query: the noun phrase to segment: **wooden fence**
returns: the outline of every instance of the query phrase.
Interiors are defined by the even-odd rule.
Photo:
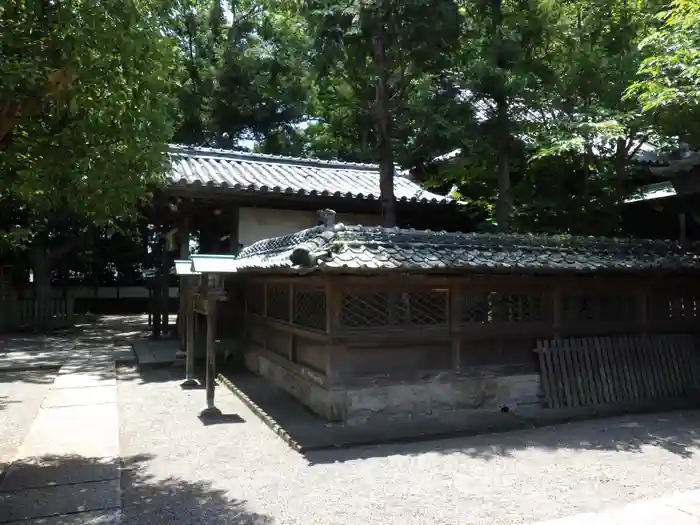
[[[621,335],[617,336],[572,338],[539,341],[536,351],[539,359],[544,396],[548,406],[554,408],[630,403],[696,396],[700,396],[700,354],[697,349],[696,336],[680,334],[661,334],[657,335]]]
[[[48,305],[49,311],[45,312],[37,312],[35,306],[35,302],[33,298],[6,298],[0,304],[0,331],[6,332],[11,331],[32,330],[36,325],[35,321],[37,314],[42,318],[51,320],[51,328],[57,329],[71,326],[73,322],[72,302],[64,298],[52,298],[50,304]]]

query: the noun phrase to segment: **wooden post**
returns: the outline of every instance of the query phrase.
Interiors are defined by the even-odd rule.
[[[169,330],[169,308],[170,298],[169,293],[170,289],[169,282],[169,277],[170,261],[171,257],[168,248],[167,240],[164,238],[162,247],[160,267],[161,305],[160,310],[162,317],[161,325],[163,334],[168,334]],[[166,228],[164,225],[164,236],[166,232]]]
[[[151,305],[152,313],[153,317],[152,322],[152,335],[153,339],[159,339],[162,333],[162,317],[161,312],[162,302],[161,297],[162,293],[161,280],[161,266],[162,257],[161,253],[164,248],[162,244],[163,239],[158,238],[156,241],[154,247],[154,261],[156,265],[155,271],[153,277],[153,289]]]
[[[201,412],[201,416],[205,417],[220,416],[221,412],[215,405],[216,356],[216,317],[217,303],[216,299],[212,297],[207,286],[207,293],[205,297],[207,323],[206,324],[206,408]],[[208,274],[203,274],[202,278],[208,282]]]
[[[686,211],[679,213],[679,239],[681,243],[685,243],[687,239],[686,230],[687,232],[686,223]]]
[[[230,208],[229,223],[229,253],[234,254],[238,254],[239,240],[239,209],[238,205],[234,205]]]
[[[461,312],[463,297],[462,288],[458,285],[449,287],[448,296],[449,327],[451,350],[451,361],[453,370],[459,370],[461,367],[461,342],[459,334],[459,329],[461,325]]]

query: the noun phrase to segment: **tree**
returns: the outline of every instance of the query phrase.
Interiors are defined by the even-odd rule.
[[[663,130],[669,134],[679,136],[700,148],[700,4],[691,0],[673,0],[669,7],[659,13],[656,18],[659,23],[639,45],[646,58],[640,65],[637,80],[629,87],[628,96],[638,100],[644,110],[655,115],[658,119]]]
[[[280,7],[278,2],[264,1],[243,1],[235,3],[230,27],[220,69],[217,73],[217,85],[213,105],[212,126],[216,130],[217,140],[221,145],[232,146],[241,138],[257,140],[261,143],[261,148],[265,153],[287,154],[300,153],[295,126],[308,118],[311,85],[307,58],[308,38],[299,25],[298,19]]]
[[[335,98],[336,109],[330,116],[328,111],[321,111],[323,124],[337,131],[343,121],[351,125],[344,133],[355,133],[362,143],[349,150],[363,158],[370,143],[379,162],[383,222],[388,227],[396,224],[395,200],[393,189],[397,128],[409,120],[411,94],[434,83],[442,74],[458,42],[460,21],[454,0],[378,0],[370,2],[358,0],[311,0],[303,3],[303,12],[314,46],[313,63],[317,77],[318,96],[321,103]]]
[[[166,33],[166,20],[171,6],[159,0],[126,0],[122,2],[79,0],[69,3],[44,1],[30,2],[7,0],[0,9],[0,22],[4,36],[0,44],[0,98],[3,102],[3,143],[0,155],[0,199],[12,203],[17,212],[13,220],[0,226],[4,231],[0,237],[30,251],[34,275],[38,326],[50,324],[50,272],[60,259],[80,245],[92,227],[107,227],[137,215],[147,196],[148,186],[161,181],[167,166],[167,145],[172,135],[170,105],[174,67],[174,43]]]

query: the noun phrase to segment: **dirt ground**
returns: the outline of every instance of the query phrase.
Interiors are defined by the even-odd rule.
[[[207,427],[196,417],[204,404],[204,391],[181,391],[179,371],[157,370],[143,373],[121,368],[119,381],[120,443],[127,473],[123,482],[125,523],[202,524],[374,524],[507,524],[526,523],[617,507],[631,502],[696,488],[700,483],[700,411],[626,417],[569,424],[520,432],[410,444],[388,445],[310,453],[306,457],[291,450],[226,389],[218,388],[218,404],[231,421]]]

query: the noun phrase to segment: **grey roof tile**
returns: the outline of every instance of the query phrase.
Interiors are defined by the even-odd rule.
[[[271,193],[366,200],[380,200],[378,165],[295,158],[218,149],[171,146],[172,166],[168,179],[172,186],[220,188],[242,193]],[[398,202],[416,202],[436,204],[457,204],[454,199],[429,192],[407,178],[398,174],[395,178],[395,195]]]
[[[378,227],[346,226],[340,224],[330,227],[320,226],[289,235],[260,241],[244,249],[237,260],[238,271],[272,270],[311,271],[315,270],[337,272],[349,271],[402,270],[431,271],[443,269],[470,269],[476,271],[568,272],[583,273],[599,271],[637,272],[657,269],[672,270],[700,270],[700,243],[682,245],[672,241],[640,240],[582,237],[530,235],[471,234],[391,229]]]

